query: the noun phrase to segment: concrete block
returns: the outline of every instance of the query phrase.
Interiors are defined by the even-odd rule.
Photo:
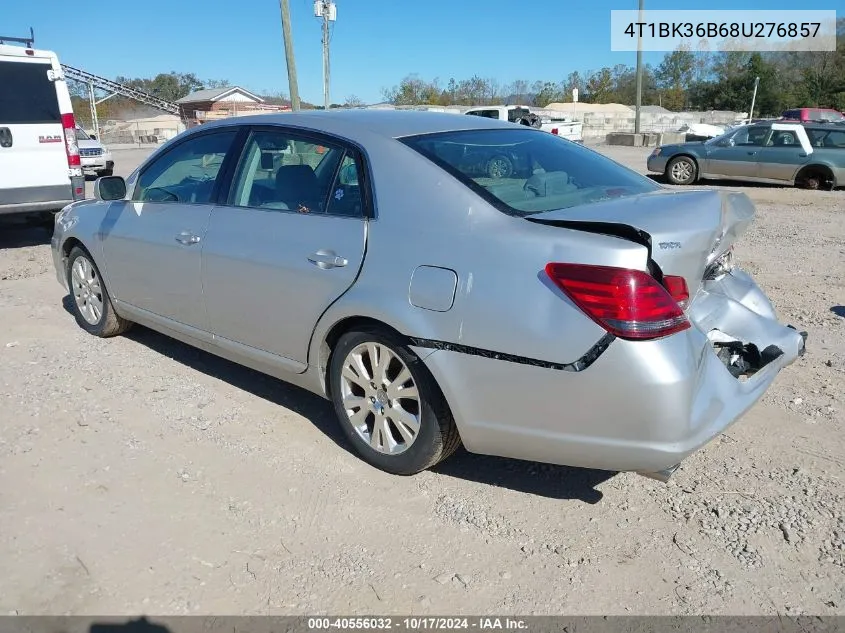
[[[664,132],[659,134],[656,143],[658,145],[665,145],[672,144],[681,143],[685,142],[686,134],[681,132]]]
[[[624,132],[614,132],[606,135],[606,143],[609,145],[632,146],[642,146],[643,142],[643,135],[639,134]]]

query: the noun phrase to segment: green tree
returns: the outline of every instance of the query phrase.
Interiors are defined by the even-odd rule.
[[[605,67],[589,76],[586,83],[587,92],[589,101],[595,103],[610,103],[613,86],[613,77],[610,68]]]
[[[687,91],[692,84],[696,68],[695,55],[687,49],[680,48],[667,54],[657,69],[655,74],[660,87],[663,91],[663,106],[671,110],[683,110],[687,104]]]
[[[533,105],[537,107],[545,107],[550,103],[564,101],[564,96],[559,85],[553,82],[548,81],[542,83],[536,92],[533,99]]]

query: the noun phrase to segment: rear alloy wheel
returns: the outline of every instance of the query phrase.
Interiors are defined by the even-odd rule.
[[[670,183],[677,185],[686,185],[694,183],[697,178],[697,165],[692,158],[685,156],[681,156],[676,158],[671,159],[667,165],[665,174]]]
[[[79,326],[91,334],[104,338],[124,333],[133,323],[117,315],[110,300],[105,284],[96,266],[88,253],[79,247],[73,247],[68,259],[67,278],[73,304],[73,312]]]
[[[507,156],[501,155],[496,155],[487,162],[486,171],[489,178],[496,179],[502,179],[510,177],[513,172],[513,165],[511,161]]]
[[[411,475],[426,469],[452,454],[460,443],[456,426],[443,396],[429,372],[419,359],[392,334],[375,330],[344,333],[335,347],[330,364],[330,389],[333,403],[343,431],[361,457],[373,466],[394,474]]]

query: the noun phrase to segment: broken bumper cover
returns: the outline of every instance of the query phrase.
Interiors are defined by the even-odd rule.
[[[778,372],[804,352],[805,335],[775,321],[772,306],[750,277],[737,270],[705,285],[696,297],[689,315],[695,326],[675,335],[652,341],[614,340],[592,365],[582,371],[572,373],[439,349],[424,360],[444,391],[468,451],[543,462],[616,471],[651,473],[669,470],[724,431],[758,401],[771,384]],[[707,336],[711,326],[761,350],[775,346],[781,351],[741,380],[730,372]]]

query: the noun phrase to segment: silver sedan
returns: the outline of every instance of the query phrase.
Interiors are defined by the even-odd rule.
[[[408,475],[437,464],[463,444],[469,451],[566,465],[638,472],[665,482],[683,459],[725,430],[762,396],[779,371],[803,353],[806,335],[779,323],[767,296],[732,261],[732,245],[755,215],[746,195],[716,191],[670,191],[586,148],[538,130],[481,118],[417,112],[335,111],[248,117],[207,124],[182,134],[155,151],[129,178],[103,177],[95,183],[95,199],[69,205],[57,216],[52,246],[57,278],[70,292],[78,325],[95,336],[111,337],[138,323],[331,399],[343,431],[360,456],[381,470]]]

